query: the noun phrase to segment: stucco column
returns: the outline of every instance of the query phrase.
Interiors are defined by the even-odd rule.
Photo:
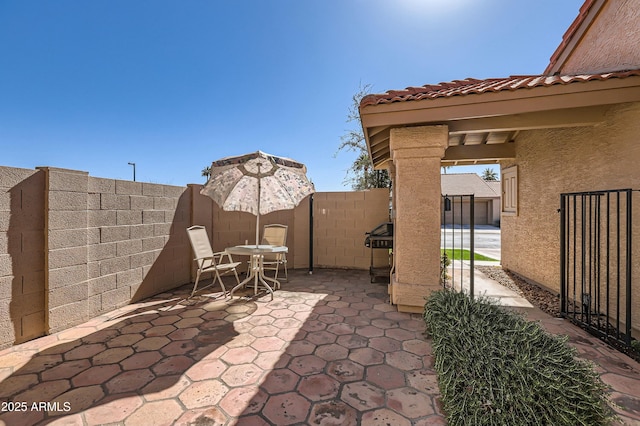
[[[395,177],[393,184],[395,206],[394,249],[395,272],[391,278],[390,288],[391,302],[397,305],[400,312],[422,312],[426,297],[433,291],[439,289],[440,259],[440,210],[441,188],[440,168],[448,140],[448,127],[444,125],[433,126],[398,128],[391,130],[390,139],[391,155],[395,170]]]

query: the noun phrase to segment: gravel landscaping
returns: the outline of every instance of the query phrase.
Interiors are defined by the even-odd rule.
[[[516,292],[525,298],[533,305],[550,315],[554,317],[560,317],[560,306],[559,295],[551,292],[537,285],[529,283],[513,273],[498,266],[476,266],[476,269],[480,271],[489,278],[494,280],[500,284]]]

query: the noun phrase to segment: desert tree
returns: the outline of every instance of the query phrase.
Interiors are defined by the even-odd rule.
[[[355,152],[358,155],[348,170],[344,182],[351,185],[352,189],[357,190],[390,187],[391,182],[387,170],[375,170],[369,156],[363,131],[359,111],[359,106],[362,99],[371,92],[371,84],[361,85],[356,93],[352,96],[352,102],[349,109],[346,122],[352,124],[352,128],[346,131],[341,137],[341,142],[334,157],[341,151]]]

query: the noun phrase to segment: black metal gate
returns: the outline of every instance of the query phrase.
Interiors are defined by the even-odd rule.
[[[560,198],[561,300],[561,314],[587,330],[591,333],[620,347],[629,348],[631,344],[632,304],[632,217],[633,191],[629,189],[622,189],[561,194]]]
[[[474,218],[474,194],[469,195],[442,195],[441,210],[442,215],[441,228],[441,284],[445,287],[452,288],[469,293],[472,298],[474,294]],[[462,261],[462,254],[466,251],[470,252],[469,261]]]

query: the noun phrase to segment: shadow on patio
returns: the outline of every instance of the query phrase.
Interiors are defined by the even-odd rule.
[[[22,410],[0,413],[0,424],[42,424],[89,425],[111,423],[130,425],[165,424],[341,424],[445,424],[437,408],[438,391],[435,373],[431,368],[430,346],[423,336],[424,324],[420,315],[400,314],[389,304],[385,284],[371,284],[365,271],[321,270],[310,276],[304,271],[291,271],[289,284],[285,281],[272,302],[268,297],[235,299],[231,302],[202,297],[188,304],[183,300],[190,290],[187,286],[117,310],[65,331],[0,351],[0,400],[28,403],[3,407]]]
[[[300,424],[335,425],[435,425],[447,423],[439,409],[439,393],[429,339],[425,339],[422,315],[399,313],[388,302],[386,284],[372,284],[366,271],[319,270],[312,275],[297,269],[270,302],[268,297],[235,299],[231,302],[202,296],[186,304],[189,285],[98,317],[85,324],[0,351],[0,396],[5,412],[0,413],[0,425],[85,425],[108,424],[137,425],[277,425]],[[551,333],[567,334],[581,357],[593,361],[604,382],[611,386],[611,397],[624,424],[640,423],[640,370],[637,363],[564,320],[551,317],[534,308],[524,310],[530,319],[538,321]]]

